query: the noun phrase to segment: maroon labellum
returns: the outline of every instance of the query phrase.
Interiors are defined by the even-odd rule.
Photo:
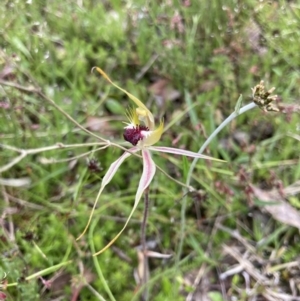
[[[124,134],[123,135],[125,140],[129,142],[133,145],[136,146],[138,142],[144,138],[144,136],[142,133],[142,131],[149,131],[149,128],[145,126],[141,125],[136,125],[136,127],[132,127],[132,128],[129,127],[125,128]]]

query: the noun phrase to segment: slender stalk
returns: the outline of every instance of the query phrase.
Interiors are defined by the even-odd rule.
[[[94,263],[94,265],[101,283],[110,300],[112,301],[116,301],[104,276],[102,272],[101,266],[100,266],[98,258],[93,256],[92,258]],[[100,218],[98,216],[92,223],[90,228],[88,237],[89,243],[92,253],[93,255],[95,252],[95,248],[94,244],[93,235],[95,227],[98,223]]]
[[[202,154],[203,152],[210,143],[224,127],[225,127],[233,120],[238,116],[256,107],[257,106],[254,102],[250,102],[252,103],[246,105],[238,110],[236,110],[225,119],[214,131],[207,139],[201,147],[198,152],[198,154]],[[182,201],[181,214],[180,240],[176,258],[176,261],[178,264],[182,253],[183,243],[185,235],[184,236],[185,228],[185,215],[187,203],[187,191],[185,191],[184,196]],[[194,159],[189,169],[186,181],[186,185],[189,186],[191,181],[192,175],[198,160],[198,158],[194,158]]]
[[[11,168],[22,160],[28,155],[37,154],[42,152],[60,149],[74,148],[98,145],[105,145],[100,148],[101,149],[107,148],[110,144],[106,144],[102,142],[98,142],[96,143],[91,143],[75,144],[65,145],[61,143],[58,143],[54,145],[50,146],[33,149],[26,149],[28,150],[23,149],[19,149],[8,145],[4,145],[0,143],[0,147],[3,148],[12,150],[20,153],[20,155],[16,157],[11,161],[7,164],[3,166],[0,166],[0,173],[4,172]]]
[[[69,260],[50,267],[43,270],[37,272],[25,278],[25,281],[29,281],[38,277],[50,274],[55,272],[63,267],[72,263],[74,264],[75,263],[71,260]],[[15,283],[11,283],[5,284],[6,289],[8,287],[18,286],[19,283],[17,282],[13,282]],[[4,285],[0,284],[0,288],[3,288],[3,286]]]
[[[202,154],[205,149],[210,143],[224,127],[225,127],[233,120],[238,116],[257,106],[254,102],[249,103],[251,104],[246,105],[243,107],[237,112],[236,111],[229,115],[207,139],[201,147],[198,152],[198,154]],[[186,182],[187,185],[190,185],[191,178],[195,167],[198,160],[198,158],[194,158],[194,159],[189,169]]]

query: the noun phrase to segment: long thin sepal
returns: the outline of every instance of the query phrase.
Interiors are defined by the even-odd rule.
[[[101,186],[95,201],[86,226],[84,230],[76,240],[78,240],[84,235],[87,230],[89,226],[96,207],[101,195],[101,194],[105,187],[111,180],[117,171],[120,166],[124,161],[124,160],[130,156],[131,156],[131,153],[127,152],[125,152],[124,154],[111,164],[108,170],[102,180]],[[134,147],[128,150],[131,152],[136,152],[140,149],[136,147]]]
[[[149,118],[151,123],[154,123],[154,118],[152,114],[144,104],[136,97],[124,89],[120,87],[111,80],[108,76],[101,68],[97,67],[93,67],[92,71],[93,70],[96,69],[107,81],[120,90],[126,94],[138,107],[144,111],[143,115]],[[140,112],[142,113],[141,110]]]
[[[128,218],[124,226],[118,234],[102,249],[92,256],[96,256],[102,253],[107,249],[115,242],[125,229],[138,205],[142,195],[144,191],[150,184],[155,174],[156,168],[156,166],[151,157],[150,153],[147,149],[143,149],[142,151],[143,159],[143,171],[139,184],[135,199],[134,205]]]
[[[149,150],[161,152],[175,154],[191,157],[195,158],[199,158],[208,160],[212,160],[222,162],[224,162],[224,160],[217,159],[209,156],[204,155],[189,151],[181,149],[176,148],[164,147],[159,147],[161,146],[156,147],[150,146],[152,147],[148,147]]]

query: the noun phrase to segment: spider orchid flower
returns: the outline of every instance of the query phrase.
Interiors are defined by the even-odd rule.
[[[156,129],[154,118],[152,114],[146,106],[137,98],[111,81],[111,80],[103,70],[97,67],[94,67],[107,81],[117,88],[122,91],[134,102],[137,107],[131,109],[126,113],[129,120],[124,129],[124,139],[132,144],[134,146],[120,156],[117,160],[112,163],[102,180],[101,186],[87,224],[85,229],[78,239],[82,238],[88,227],[100,196],[105,187],[111,180],[125,159],[131,156],[132,153],[141,152],[143,161],[143,170],[136,193],[135,200],[132,210],[125,224],[119,233],[102,249],[93,255],[95,256],[103,252],[113,244],[123,232],[137,207],[143,193],[150,184],[156,172],[156,166],[151,156],[150,151],[174,154],[197,158],[221,161],[221,160],[216,159],[190,151],[168,147],[154,146],[160,139],[162,135],[164,127],[163,121],[160,121],[159,125]]]

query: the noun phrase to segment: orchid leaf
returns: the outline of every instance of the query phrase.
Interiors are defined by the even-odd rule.
[[[135,199],[134,205],[129,216],[126,221],[125,225],[124,226],[121,230],[106,246],[92,256],[96,256],[102,253],[112,245],[118,238],[123,232],[127,226],[132,216],[138,205],[142,195],[145,190],[150,184],[155,174],[156,168],[156,166],[153,160],[152,160],[150,152],[146,149],[142,149],[143,161],[143,172],[140,180]]]
[[[89,226],[96,207],[101,195],[101,194],[105,187],[111,180],[117,171],[120,166],[124,161],[124,160],[130,156],[131,156],[130,152],[134,152],[136,152],[140,149],[136,147],[134,147],[128,150],[131,151],[129,152],[122,153],[124,154],[111,164],[108,170],[102,180],[101,186],[95,201],[86,226],[84,230],[76,240],[78,240],[84,235],[87,230]]]
[[[161,152],[175,154],[191,157],[196,158],[200,158],[208,160],[212,160],[222,162],[224,162],[224,160],[218,159],[208,156],[193,152],[181,149],[168,147],[155,147],[151,146],[147,148],[149,149],[149,150]]]

